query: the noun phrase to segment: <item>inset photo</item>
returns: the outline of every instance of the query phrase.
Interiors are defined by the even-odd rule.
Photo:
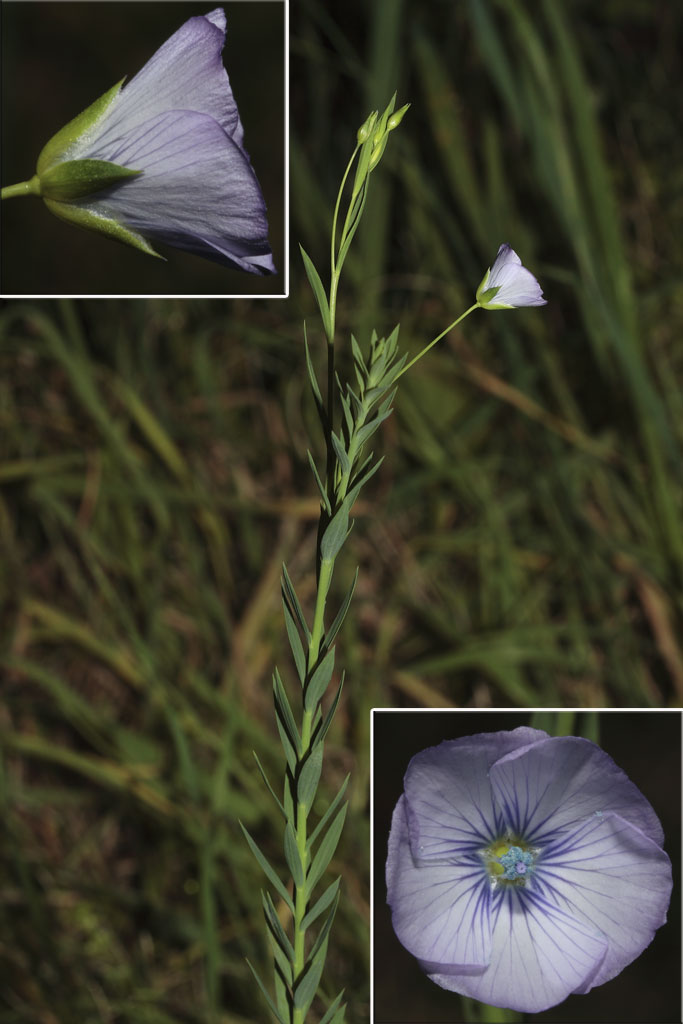
[[[2,194],[0,232],[0,295],[4,297],[286,297],[288,289],[287,245],[288,9],[285,0],[245,0],[220,4],[189,2],[20,2],[2,5]]]
[[[659,1022],[679,1020],[681,977],[680,899],[671,892],[680,875],[681,797],[681,714],[677,711],[434,711],[373,709],[372,716],[372,828],[373,844],[372,963],[374,1024],[453,1024],[460,1021]]]

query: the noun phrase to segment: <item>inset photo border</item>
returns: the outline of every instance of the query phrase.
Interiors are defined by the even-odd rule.
[[[164,3],[147,0],[104,2],[13,0],[0,5],[2,37],[2,88],[1,93],[2,151],[1,172],[3,188],[33,179],[39,154],[56,133],[125,78],[123,90],[159,50],[187,21],[220,8],[225,12],[226,36],[222,57],[244,132],[242,145],[266,202],[267,234],[276,273],[246,272],[151,238],[149,242],[162,259],[54,215],[39,194],[5,198],[0,205],[0,297],[5,298],[91,297],[132,298],[254,297],[285,298],[288,294],[288,99],[288,0],[238,0]],[[245,195],[240,191],[230,198],[233,209],[245,208]],[[200,180],[194,200],[188,195],[188,205],[202,200]],[[181,105],[182,97],[173,97],[173,110]],[[199,118],[207,132],[214,124]],[[127,186],[116,182],[112,192]]]
[[[672,862],[674,887],[665,924],[658,928],[650,945],[615,977],[583,995],[569,995],[564,1001],[541,1012],[522,1013],[513,1019],[574,1024],[578,1021],[603,1022],[659,1022],[680,1020],[681,980],[681,712],[677,710],[598,710],[575,709],[487,710],[373,709],[371,713],[371,930],[372,1024],[455,1024],[460,1021],[482,1020],[479,1004],[432,982],[417,960],[400,942],[392,925],[392,912],[387,903],[386,867],[392,815],[404,791],[404,778],[412,757],[448,741],[531,726],[555,735],[566,732],[595,742],[629,778],[654,809],[664,831],[663,847]],[[445,804],[433,793],[435,815]]]

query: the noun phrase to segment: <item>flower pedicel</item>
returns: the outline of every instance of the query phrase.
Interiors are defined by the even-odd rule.
[[[578,737],[551,738],[542,731],[524,727],[507,732],[487,733],[444,742],[413,757],[406,772],[404,790],[393,813],[386,872],[394,932],[432,980],[444,988],[493,1005],[523,1012],[539,1012],[559,1003],[572,993],[584,993],[616,976],[647,947],[666,918],[672,887],[671,863],[662,846],[664,837],[658,818],[646,799],[611,758],[592,742]]]
[[[243,128],[221,56],[225,41],[226,19],[220,7],[206,15],[190,18],[171,36],[128,84],[118,83],[60,131],[46,145],[38,158],[36,174],[30,181],[2,189],[3,198],[29,194],[41,195],[49,209],[61,218],[112,237],[156,256],[152,241],[168,244],[233,268],[259,274],[276,272],[269,244],[265,202],[243,142]]]

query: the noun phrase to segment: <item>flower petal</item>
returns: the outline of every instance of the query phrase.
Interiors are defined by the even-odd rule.
[[[497,890],[491,915],[492,937],[490,966],[481,975],[428,972],[432,980],[443,987],[496,1006],[527,1012],[539,1012],[559,1003],[582,986],[590,987],[607,950],[607,941],[593,928],[551,903],[540,893],[530,888],[505,887]]]
[[[541,287],[532,273],[522,265],[520,258],[508,244],[501,244],[496,259],[477,291],[477,298],[488,309],[505,308],[513,308],[525,306],[540,306],[548,303],[543,297]],[[484,301],[484,295],[494,288],[499,290],[488,300]]]
[[[422,751],[412,758],[405,776],[405,791],[412,852],[416,860],[422,863],[480,849],[503,831],[503,822],[494,803],[489,778],[489,770],[496,761],[512,751],[526,750],[534,744],[549,739],[545,732],[524,727],[510,731],[480,734],[442,743]]]
[[[125,85],[100,123],[97,131],[90,141],[100,143],[106,147],[132,127],[170,109],[191,110],[211,115],[238,146],[242,146],[243,132],[237,108],[221,56],[225,41],[226,23],[224,11],[219,8],[207,15],[190,18],[167,40],[138,73]]]
[[[475,857],[461,856],[445,863],[417,866],[411,854],[406,799],[402,795],[394,811],[389,841],[386,875],[389,905],[392,909],[392,923],[399,940],[415,957],[440,965],[457,966],[469,969],[485,967],[489,960],[491,944],[491,929],[489,913],[489,880],[481,862]]]
[[[590,740],[570,736],[544,740],[525,750],[514,751],[500,759],[491,769],[491,783],[497,804],[507,824],[514,833],[524,836],[530,843],[544,844],[597,812],[610,811],[621,815],[659,845],[663,842],[663,832],[657,816],[648,801],[609,756]]]
[[[671,863],[666,853],[648,836],[617,814],[599,812],[570,834],[556,840],[544,849],[537,866],[538,887],[551,899],[604,935],[609,943],[607,954],[597,974],[576,991],[584,992],[612,978],[641,953],[652,941],[655,932],[666,920],[672,887]]]
[[[139,234],[201,255],[227,265],[258,273],[275,272],[268,242],[265,204],[255,175],[247,157],[211,116],[186,110],[175,110],[162,113],[132,129],[119,139],[110,139],[106,147],[100,140],[94,144],[88,155],[100,159],[104,153],[115,155],[114,161],[145,172],[136,178],[87,198],[77,205],[118,221]]]

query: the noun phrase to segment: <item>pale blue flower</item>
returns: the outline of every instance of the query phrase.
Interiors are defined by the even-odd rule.
[[[508,244],[501,244],[496,259],[485,275],[476,293],[477,302],[484,309],[504,309],[528,306],[538,306],[546,304],[540,285],[532,273],[523,266],[519,257]]]
[[[525,1012],[539,1012],[563,1001],[570,993],[584,993],[616,976],[650,944],[657,929],[665,922],[672,888],[671,864],[663,848],[662,828],[650,804],[610,757],[590,741],[575,737],[551,738],[539,729],[519,728],[512,731],[474,735],[426,749],[412,758],[405,777],[404,791],[393,813],[386,873],[393,926],[402,944],[417,958],[428,976],[440,986],[493,1005]]]

